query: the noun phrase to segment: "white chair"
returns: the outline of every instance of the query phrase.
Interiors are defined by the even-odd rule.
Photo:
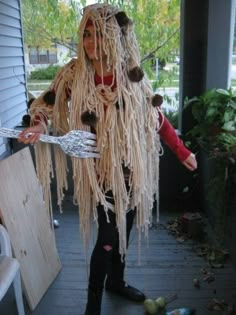
[[[13,283],[14,288],[17,307],[19,315],[25,315],[23,300],[22,295],[21,281],[20,272],[20,265],[17,259],[12,257],[12,251],[10,239],[8,233],[4,227],[4,226],[0,224],[0,249],[1,247],[0,254],[0,301],[2,300],[9,288],[12,283]]]

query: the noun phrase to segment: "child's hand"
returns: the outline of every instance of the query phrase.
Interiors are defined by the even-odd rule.
[[[197,161],[195,155],[192,153],[182,162],[185,167],[191,171],[193,171],[197,169]]]
[[[44,126],[40,123],[36,125],[31,127],[27,128],[20,133],[19,136],[18,141],[23,143],[25,144],[29,144],[27,143],[33,144],[39,141],[40,134],[43,134],[45,129],[44,130]],[[29,134],[31,135],[28,135]]]

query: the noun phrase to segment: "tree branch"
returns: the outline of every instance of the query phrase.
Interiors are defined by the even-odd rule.
[[[176,29],[176,31],[169,36],[162,44],[158,46],[145,56],[141,59],[141,64],[148,60],[153,58],[154,57],[156,52],[160,49],[173,37],[177,34],[178,31],[179,33],[179,29],[180,28]]]
[[[59,44],[73,51],[76,51],[72,46],[67,43],[66,43],[63,41],[61,41],[57,39],[57,40],[50,35],[43,27],[42,29],[41,27],[42,31],[39,36],[43,39],[45,39],[51,42],[51,43],[58,44]],[[25,29],[27,31],[31,33],[35,33],[35,30],[31,29],[31,28],[26,26]]]

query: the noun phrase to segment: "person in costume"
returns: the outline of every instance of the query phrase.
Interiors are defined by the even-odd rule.
[[[94,4],[84,8],[78,31],[79,38],[77,58],[72,60],[59,71],[49,89],[33,102],[30,109],[31,121],[32,126],[22,132],[19,141],[26,143],[36,143],[36,160],[38,176],[42,183],[46,202],[51,206],[50,192],[50,177],[52,173],[52,165],[50,151],[47,144],[38,143],[39,134],[47,132],[49,119],[54,135],[62,135],[73,129],[91,131],[97,135],[97,146],[101,157],[97,159],[90,158],[84,159],[72,158],[74,189],[74,201],[78,203],[80,226],[86,247],[90,233],[91,219],[98,222],[97,240],[91,257],[88,290],[88,299],[84,315],[100,315],[101,309],[102,293],[105,285],[106,290],[123,296],[134,301],[142,301],[146,298],[142,292],[126,283],[124,279],[125,259],[131,229],[135,220],[138,231],[147,234],[152,220],[154,199],[158,200],[160,137],[171,149],[182,163],[192,172],[198,167],[194,154],[189,151],[178,137],[174,129],[160,110],[161,96],[153,94],[151,85],[147,77],[140,67],[140,56],[132,22],[123,11],[114,6],[106,4]],[[67,187],[67,164],[64,152],[53,146],[57,181],[58,203],[63,202],[63,189]]]

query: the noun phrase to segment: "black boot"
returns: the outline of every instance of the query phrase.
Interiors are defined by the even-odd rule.
[[[124,279],[124,275],[125,263],[123,262],[119,262],[121,263],[110,266],[105,285],[105,289],[109,292],[117,294],[130,300],[138,302],[142,302],[145,300],[145,296],[142,292],[135,288],[129,285],[122,279]]]
[[[85,314],[83,315],[100,315],[101,311],[102,294],[102,290],[98,290],[94,291],[90,289],[88,289],[88,297]]]

